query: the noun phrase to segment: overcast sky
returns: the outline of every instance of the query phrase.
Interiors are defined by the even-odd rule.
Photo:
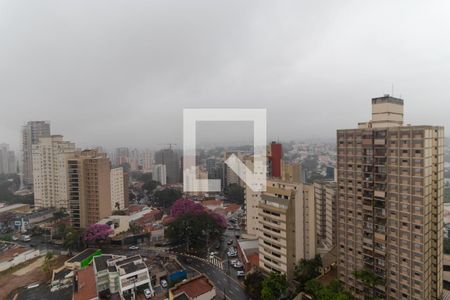
[[[357,122],[370,119],[370,99],[390,92],[394,83],[394,95],[405,99],[406,122],[415,124],[450,125],[450,1],[341,1],[172,1],[116,1],[112,0],[64,1],[32,1],[2,0],[0,4],[0,142],[6,142],[19,150],[20,128],[27,120],[50,120],[53,133],[60,134],[81,146],[102,145],[106,147],[127,146],[157,148],[168,142],[182,142],[182,108],[211,107],[246,108],[268,108],[268,139],[333,138],[337,128],[353,128]],[[211,131],[211,137],[227,139],[231,137]]]

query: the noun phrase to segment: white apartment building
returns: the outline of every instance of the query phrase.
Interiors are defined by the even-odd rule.
[[[75,144],[71,142],[63,140],[63,136],[59,135],[53,135],[49,137],[42,137],[37,144],[34,144],[32,148],[33,174],[34,198],[35,206],[39,208],[46,207],[57,207],[68,208],[68,195],[67,172],[67,160],[75,151]]]
[[[166,185],[167,183],[167,177],[166,166],[162,164],[154,164],[152,168],[152,177],[154,181],[157,181],[161,183],[161,185]]]
[[[110,175],[111,189],[111,206],[112,210],[120,210],[125,208],[125,187],[123,167],[118,167],[116,168],[111,169]]]

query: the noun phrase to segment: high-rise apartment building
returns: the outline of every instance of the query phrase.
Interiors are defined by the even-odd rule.
[[[336,213],[337,209],[336,188],[337,187],[336,182],[325,181],[314,182],[314,188],[316,208],[316,222],[317,244],[318,248],[330,250],[336,244],[336,220],[337,218]]]
[[[154,158],[155,164],[161,164],[166,166],[167,184],[181,183],[181,172],[182,174],[179,155],[173,150],[169,148],[170,149],[165,149],[155,152]]]
[[[39,208],[46,207],[68,208],[67,170],[67,159],[75,152],[75,144],[68,141],[64,141],[62,135],[53,135],[49,137],[41,137],[37,143],[32,146],[33,177],[34,197],[35,206]]]
[[[403,100],[386,95],[387,96],[372,99],[372,122],[360,123],[358,129],[337,130],[338,206],[338,277],[345,287],[359,297],[366,294],[384,299],[442,299],[443,213],[443,161],[444,127],[403,125]],[[367,287],[354,275],[354,271],[368,269],[381,279],[381,283],[372,289]]]
[[[85,150],[76,154],[68,160],[68,178],[69,200],[69,211],[71,218],[72,226],[79,228],[84,228],[91,224],[93,224],[106,217],[110,216],[112,211],[111,202],[111,184],[110,177],[111,171],[110,162],[105,153],[100,153],[95,150]]]
[[[161,164],[154,164],[152,170],[152,178],[153,180],[158,182],[162,184],[160,185],[166,185],[167,183],[167,179],[166,166]]]
[[[111,208],[114,210],[121,210],[125,208],[125,192],[126,186],[125,188],[124,172],[122,167],[111,168],[110,176],[111,192]]]
[[[50,137],[50,123],[46,121],[29,121],[22,129],[22,163],[23,181],[26,187],[31,187],[33,183],[33,168],[32,149],[32,145],[38,143],[41,137]]]
[[[16,162],[15,155],[14,151],[11,151],[8,144],[3,143],[1,144],[0,145],[0,174],[13,174],[17,173],[17,167]]]
[[[292,279],[295,265],[300,259],[311,259],[315,256],[316,252],[315,210],[314,195],[314,186],[301,183],[283,181],[278,179],[269,179],[267,182],[267,191],[262,193],[258,208],[259,208],[259,255],[260,267],[263,271],[270,272],[274,271],[287,274],[288,279]]]

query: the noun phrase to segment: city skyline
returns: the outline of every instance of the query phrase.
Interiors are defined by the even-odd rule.
[[[28,120],[50,120],[55,132],[80,145],[101,145],[111,148],[127,145],[138,147],[181,141],[182,131],[181,117],[183,108],[229,107],[234,108],[268,108],[268,136],[285,140],[319,137],[334,138],[334,129],[352,127],[348,107],[356,115],[366,115],[370,111],[362,104],[374,97],[389,93],[406,100],[406,123],[450,125],[446,115],[450,104],[447,100],[449,92],[444,83],[450,79],[446,59],[450,46],[444,37],[450,33],[445,13],[448,3],[441,1],[432,3],[379,1],[375,4],[349,2],[340,4],[318,1],[312,4],[290,2],[277,6],[268,1],[249,4],[230,2],[213,5],[205,0],[180,4],[151,2],[122,3],[98,1],[94,3],[78,2],[56,7],[49,1],[23,6],[11,0],[0,5],[5,14],[0,21],[0,32],[5,41],[0,47],[1,79],[0,102],[5,108],[0,115],[0,141],[10,144],[16,151],[20,142],[20,127]],[[91,13],[84,13],[88,6]]]

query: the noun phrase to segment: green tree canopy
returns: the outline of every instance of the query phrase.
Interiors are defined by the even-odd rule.
[[[262,284],[265,278],[263,274],[259,271],[255,271],[247,275],[245,279],[244,280],[245,289],[248,295],[253,299],[257,300],[261,299],[261,296]]]
[[[320,275],[320,269],[322,266],[322,261],[320,255],[316,255],[314,258],[309,260],[305,259],[301,259],[296,265],[294,271],[294,280],[299,283],[295,292],[300,292],[304,290],[306,282],[310,280],[315,278]]]
[[[287,293],[288,284],[287,279],[285,274],[283,274],[272,272],[269,276],[264,279],[262,283],[261,296],[261,300],[276,300]]]
[[[180,190],[176,189],[172,189],[168,188],[170,189],[159,190],[161,191],[156,191],[154,194],[156,205],[163,208],[170,208],[174,202],[182,197],[182,194]]]
[[[224,231],[224,227],[219,224],[213,214],[206,212],[200,213],[188,213],[180,216],[167,226],[166,233],[169,239],[173,243],[182,243],[186,245],[186,251],[189,253],[204,253],[208,250],[207,247],[220,239]]]

